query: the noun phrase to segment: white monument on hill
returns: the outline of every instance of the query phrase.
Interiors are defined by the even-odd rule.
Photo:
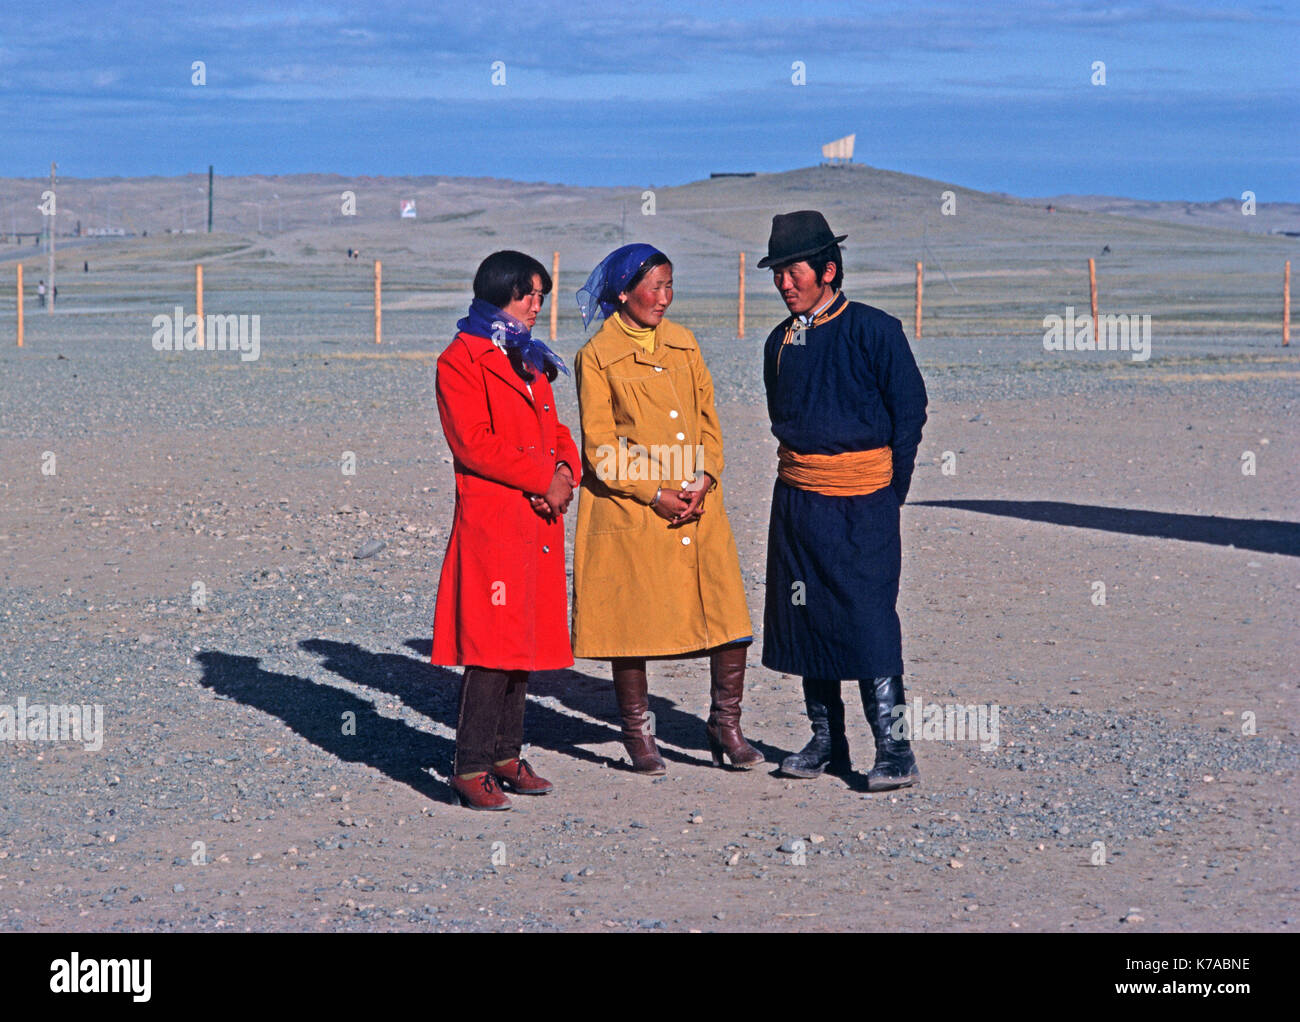
[[[831,164],[852,163],[856,134],[851,134],[828,143],[822,146],[822,156]]]

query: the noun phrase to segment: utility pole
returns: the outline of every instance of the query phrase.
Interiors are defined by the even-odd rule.
[[[207,233],[212,233],[213,225],[213,165],[210,165],[208,179],[208,208]]]
[[[48,303],[47,308],[50,313],[54,312],[55,299],[54,295],[55,283],[55,250],[56,224],[55,217],[57,212],[56,177],[57,166],[56,162],[51,162],[50,179],[51,203],[51,211],[48,221]]]

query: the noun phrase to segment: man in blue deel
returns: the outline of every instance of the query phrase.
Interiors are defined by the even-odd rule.
[[[821,212],[799,211],[774,217],[766,256],[757,266],[772,268],[774,283],[791,314],[766,338],[764,375],[771,428],[779,443],[769,534],[762,664],[774,670],[801,676],[813,737],[803,749],[782,761],[782,773],[803,778],[851,772],[841,689],[843,679],[857,679],[877,752],[867,779],[868,791],[882,791],[914,784],[920,774],[896,707],[905,707],[900,625],[896,608],[901,563],[900,508],[907,495],[926,414],[927,392],[899,320],[874,307],[847,300],[840,290],[843,274],[839,242]]]

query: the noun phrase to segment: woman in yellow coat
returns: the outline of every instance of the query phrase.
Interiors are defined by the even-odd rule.
[[[753,768],[765,759],[745,741],[739,726],[747,651],[752,631],[734,538],[722,501],[723,446],[710,375],[692,332],[663,317],[672,300],[672,264],[652,245],[627,245],[606,256],[577,296],[586,323],[603,313],[607,321],[576,355],[575,374],[579,394],[584,463],[574,551],[573,649],[576,657],[610,660],[625,744],[635,772],[665,773],[648,721],[647,659],[707,654],[710,658],[711,704],[706,733],[715,765],[722,765],[724,753],[734,767]]]

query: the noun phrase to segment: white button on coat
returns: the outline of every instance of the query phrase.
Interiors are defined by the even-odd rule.
[[[690,545],[691,541],[690,536],[683,536],[682,539],[682,545],[686,546]]]

